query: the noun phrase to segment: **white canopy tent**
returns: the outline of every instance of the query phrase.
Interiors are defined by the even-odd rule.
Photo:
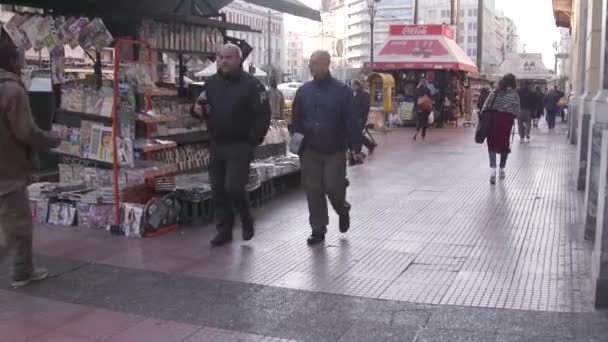
[[[538,53],[518,53],[508,55],[499,69],[499,77],[507,73],[513,73],[518,80],[533,80],[549,82],[555,79],[555,75],[548,70],[545,65],[542,58],[542,54]]]
[[[209,77],[215,75],[217,72],[217,66],[216,61],[208,66],[204,69],[196,73],[195,74],[196,77]],[[259,77],[263,77],[267,76],[267,73],[260,69],[256,67],[256,71],[254,75],[254,76]],[[248,69],[249,65],[246,61],[242,65],[244,70]]]

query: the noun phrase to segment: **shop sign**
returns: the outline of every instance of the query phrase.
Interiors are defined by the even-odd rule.
[[[455,39],[455,34],[454,30],[450,27],[445,25],[390,25],[390,36],[417,36],[434,35],[438,35],[445,36],[451,39]]]
[[[449,55],[448,50],[437,40],[431,40],[425,39],[417,40],[411,39],[413,40],[392,40],[387,43],[380,52],[379,55],[392,55],[411,56],[421,58],[439,57]]]
[[[212,27],[204,27],[182,23],[169,23],[150,20],[143,20],[139,33],[140,40],[146,41],[158,50],[194,52],[207,53],[216,53],[224,43],[224,35],[220,29]]]

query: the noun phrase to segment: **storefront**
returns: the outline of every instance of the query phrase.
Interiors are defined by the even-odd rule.
[[[465,110],[465,83],[467,74],[477,74],[477,68],[467,55],[454,40],[454,32],[449,26],[439,25],[391,25],[389,36],[378,51],[373,63],[365,63],[365,68],[371,70],[392,75],[395,81],[395,107],[403,124],[410,125],[414,123],[414,110],[416,98],[416,89],[422,79],[426,79],[434,99],[435,116],[440,123],[453,120],[460,116]]]
[[[171,2],[182,14],[158,15],[158,9],[147,9],[127,20],[125,16],[149,1],[139,0],[120,5],[111,13],[100,1],[97,8],[80,8],[75,1],[57,1],[57,8],[49,8],[49,2],[40,3],[45,13],[18,13],[3,27],[16,44],[28,48],[27,44],[50,51],[51,82],[60,88],[61,98],[48,94],[48,105],[33,104],[37,121],[46,122],[42,127],[63,140],[61,146],[53,152],[58,182],[33,184],[29,189],[33,215],[38,222],[56,225],[77,225],[108,229],[117,234],[136,237],[158,235],[176,228],[182,218],[200,214],[198,210],[184,211],[183,198],[187,197],[200,204],[210,199],[209,182],[190,182],[179,174],[200,173],[205,180],[209,156],[206,125],[189,114],[192,101],[179,91],[183,88],[162,84],[163,54],[170,54],[180,60],[190,56],[212,58],[224,42],[235,40],[226,36],[226,30],[251,30],[249,28],[191,14],[183,15],[182,1]],[[273,122],[265,141],[255,155],[266,160],[253,165],[249,189],[259,198],[274,193],[265,187],[270,181],[298,170],[297,160],[284,155],[288,133],[286,123]],[[82,48],[94,61],[95,78],[66,77],[67,66],[61,54],[67,46]],[[102,65],[99,57],[106,48],[112,52],[113,61]],[[180,74],[183,79],[184,68],[180,65]],[[27,5],[36,6],[35,1],[29,1]],[[89,1],[81,6],[93,6]],[[74,13],[85,13],[78,16],[70,16]],[[90,18],[82,15],[92,13]]]

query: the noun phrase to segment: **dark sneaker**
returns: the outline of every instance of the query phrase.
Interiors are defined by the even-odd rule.
[[[344,213],[340,216],[339,221],[339,229],[341,233],[347,233],[350,227],[350,212],[351,208],[350,204],[346,203],[345,205],[345,209]]]
[[[210,241],[210,242],[212,246],[217,247],[225,245],[231,243],[233,239],[231,234],[219,233]]]
[[[310,246],[317,245],[325,241],[325,236],[323,235],[311,235],[307,240],[307,244]]]
[[[12,281],[11,286],[14,288],[21,288],[26,286],[35,281],[39,281],[43,280],[47,278],[49,274],[48,270],[47,270],[43,268],[39,268],[34,270],[32,274],[27,278],[20,280],[16,280]]]
[[[247,221],[242,223],[242,236],[243,240],[248,241],[252,239],[255,233],[254,227],[254,223],[251,219],[251,221]]]

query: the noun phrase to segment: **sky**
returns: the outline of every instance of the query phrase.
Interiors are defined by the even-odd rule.
[[[503,11],[505,15],[513,19],[518,28],[518,32],[521,42],[525,44],[526,52],[533,53],[533,52],[542,53],[545,66],[550,69],[553,69],[555,51],[552,46],[554,42],[560,42],[560,34],[558,29],[556,28],[552,10],[552,0],[495,0],[496,8]],[[310,26],[310,21],[303,19],[299,19],[289,15],[285,15],[286,28],[290,31],[302,31],[302,27],[308,22]],[[321,0],[298,0],[313,8],[319,8]],[[449,4],[449,0],[445,1]]]

